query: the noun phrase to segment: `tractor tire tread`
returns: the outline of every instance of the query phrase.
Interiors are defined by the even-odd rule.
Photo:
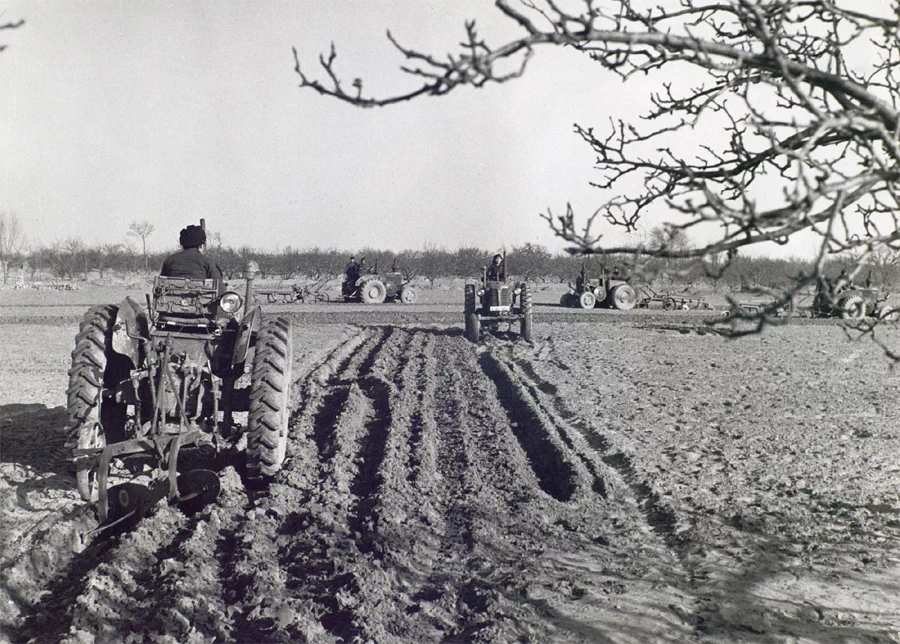
[[[280,317],[263,321],[258,334],[251,378],[250,407],[248,421],[247,465],[251,476],[273,477],[281,468],[285,457],[290,411],[291,374],[293,349],[290,321]]]

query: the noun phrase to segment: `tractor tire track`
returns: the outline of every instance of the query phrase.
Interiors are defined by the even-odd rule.
[[[260,509],[276,516],[277,548],[272,557],[288,581],[284,586],[284,594],[290,605],[305,604],[315,614],[281,625],[283,632],[305,637],[312,633],[339,641],[362,636],[361,622],[356,609],[364,593],[365,576],[353,571],[358,561],[374,555],[378,518],[374,512],[380,483],[379,471],[391,422],[390,396],[392,387],[384,377],[391,378],[398,360],[386,359],[390,355],[404,355],[411,340],[410,334],[396,334],[390,327],[364,330],[365,340],[354,345],[349,353],[342,352],[329,380],[307,388],[313,395],[307,400],[298,425],[305,425],[317,452],[315,462],[304,462],[316,473],[305,477],[306,487],[297,498],[297,491],[274,488]],[[286,471],[284,481],[293,483],[295,471]],[[287,469],[295,470],[299,461]],[[297,499],[286,504],[285,498]]]
[[[640,480],[628,455],[612,448],[610,440],[594,427],[569,410],[566,403],[554,385],[540,377],[531,363],[521,358],[505,363],[516,372],[517,380],[535,402],[547,412],[555,415],[576,431],[600,458],[619,475],[632,492],[644,514],[648,523],[682,561],[687,559],[691,545],[678,531],[678,521],[675,511],[661,499],[648,482]],[[584,463],[593,471],[596,467],[587,456],[580,454]],[[571,438],[565,438],[567,445],[574,448]]]

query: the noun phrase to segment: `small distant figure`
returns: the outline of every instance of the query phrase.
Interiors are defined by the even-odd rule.
[[[351,283],[355,283],[358,279],[360,274],[360,265],[356,261],[355,256],[351,256],[347,265],[345,269],[346,281]]]
[[[503,256],[500,254],[495,254],[491,264],[487,271],[487,281],[505,281],[505,264]]]
[[[203,253],[201,248],[206,242],[206,234],[201,226],[189,225],[180,231],[179,241],[183,250],[169,255],[164,262],[159,275],[166,277],[177,277],[195,279],[217,279],[220,292],[224,291],[224,283],[221,268],[210,258]]]

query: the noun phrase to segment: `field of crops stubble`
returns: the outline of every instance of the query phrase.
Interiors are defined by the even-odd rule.
[[[286,467],[266,491],[244,488],[239,461],[223,463],[219,501],[190,518],[162,503],[129,534],[80,546],[77,535],[96,525],[91,512],[80,500],[60,455],[68,362],[81,305],[98,294],[83,293],[48,317],[40,307],[5,307],[0,385],[0,633],[12,641],[439,642],[900,642],[900,377],[872,343],[849,343],[837,323],[791,325],[734,342],[706,330],[697,314],[647,314],[537,308],[534,344],[493,336],[477,348],[462,338],[459,306],[361,307],[330,305],[277,307],[294,318],[294,412]],[[900,344],[900,331],[888,330],[885,338]]]

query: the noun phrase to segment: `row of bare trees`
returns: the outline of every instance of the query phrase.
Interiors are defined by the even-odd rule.
[[[527,243],[507,250],[506,255],[511,275],[534,282],[572,282],[584,262],[587,273],[594,275],[617,268],[623,273],[631,272],[634,282],[646,284],[658,290],[724,289],[734,292],[751,287],[771,289],[788,288],[796,276],[812,269],[813,260],[733,257],[715,279],[695,263],[685,259],[653,258],[643,271],[630,271],[628,255],[577,257],[564,253],[553,253],[541,245]],[[213,233],[206,251],[222,269],[226,279],[239,279],[248,260],[253,259],[260,265],[261,277],[290,281],[338,277],[343,273],[351,255],[382,272],[397,270],[409,277],[434,281],[440,278],[478,276],[494,252],[474,247],[463,247],[453,250],[432,246],[419,250],[395,251],[367,248],[350,251],[317,248],[297,249],[289,247],[276,252],[221,245],[221,236]],[[155,273],[169,252],[148,252],[143,244],[139,247],[126,242],[89,245],[76,237],[52,244],[26,248],[15,217],[0,216],[0,256],[4,269],[4,283],[14,282],[21,272],[28,282],[52,279],[72,280],[138,279]],[[873,285],[892,291],[900,284],[900,263],[896,254],[883,253],[870,256],[862,279],[868,279]],[[845,254],[832,261],[827,273],[833,278],[843,270],[848,272],[858,265],[858,257]]]

